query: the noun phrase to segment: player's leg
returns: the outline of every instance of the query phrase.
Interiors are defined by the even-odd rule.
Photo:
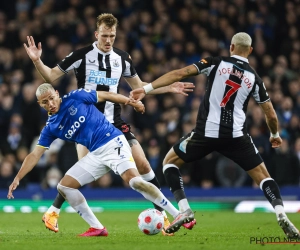
[[[131,148],[124,135],[122,135],[117,138],[107,143],[105,151],[101,157],[101,160],[105,165],[110,167],[115,173],[120,175],[124,181],[130,185],[133,189],[139,192],[147,199],[159,206],[162,207],[174,217],[180,213],[171,203],[161,192],[155,185],[142,179],[138,172],[135,162],[133,159],[132,152]]]
[[[120,174],[123,180],[130,185],[131,188],[140,193],[148,200],[157,205],[161,207],[169,213],[175,218],[179,213],[179,212],[172,204],[162,193],[158,188],[151,183],[147,182],[141,178],[135,166],[134,162],[126,161],[118,165],[117,170]]]
[[[123,124],[119,129],[122,131],[128,142],[131,148],[133,157],[134,159],[139,173],[143,179],[144,180],[151,183],[156,186],[160,191],[162,189],[161,188],[156,176],[149,163],[141,146],[130,129],[130,125],[126,124]],[[171,236],[175,235],[173,233],[169,234],[165,232],[165,228],[167,228],[170,224],[166,212],[160,207],[153,203],[154,206],[157,210],[161,211],[164,216],[164,226],[162,232],[163,235],[167,236]]]
[[[128,141],[131,147],[133,156],[134,159],[139,173],[141,175],[142,179],[153,184],[154,185],[160,190],[161,190],[161,188],[156,176],[149,163],[146,157],[142,148],[138,142],[137,140],[131,140],[129,141]],[[161,211],[164,217],[164,226],[163,224],[162,234],[165,236],[174,236],[174,233],[168,233],[166,232],[166,228],[168,228],[170,224],[170,222],[164,209],[153,203],[155,209]]]
[[[285,212],[282,199],[279,188],[275,180],[271,178],[266,168],[264,162],[255,167],[255,168],[248,171],[247,172],[263,192],[265,196],[270,203],[274,208],[279,226],[281,227],[288,238],[295,239],[300,239],[300,233],[298,229],[294,226],[288,218]]]
[[[139,142],[135,139],[132,139],[128,141],[128,142],[131,147],[132,153],[132,155],[134,159],[139,173],[143,180],[144,180],[151,183],[157,187],[159,189],[161,189],[158,181],[153,170],[152,169]],[[163,212],[163,209],[155,204],[154,203],[154,207],[158,210]]]
[[[58,193],[53,203],[44,214],[42,218],[42,220],[47,228],[52,231],[57,232],[59,231],[58,223],[59,213],[60,215],[60,210],[62,206],[65,201],[64,197],[58,192]],[[79,161],[82,158],[89,152],[87,148],[84,146],[80,144],[76,144],[76,148]]]
[[[191,162],[200,159],[211,152],[212,150],[206,140],[193,132],[187,135],[178,141],[169,151],[165,157],[163,164],[163,171],[166,181],[178,204],[181,214],[181,216],[175,219],[167,229],[166,232],[173,232],[179,230],[181,225],[188,229],[192,229],[196,222],[194,215],[190,207],[184,191],[183,182],[179,168],[186,162]]]
[[[219,150],[220,153],[233,160],[245,170],[257,185],[259,185],[265,196],[270,203],[273,207],[275,211],[278,222],[281,227],[285,233],[289,238],[295,238],[299,239],[299,231],[295,227],[289,220],[286,215],[284,211],[283,203],[279,188],[275,180],[271,178],[261,157],[250,136],[244,136],[239,138],[235,138],[230,142],[221,142],[224,143],[223,150]]]
[[[108,234],[106,229],[100,222],[90,208],[87,203],[85,198],[82,193],[77,189],[93,181],[97,178],[99,178],[111,170],[106,167],[97,168],[97,164],[93,161],[89,161],[89,157],[87,156],[75,164],[72,168],[68,170],[66,174],[58,185],[57,187],[59,192],[68,202],[72,207],[90,226],[89,230],[78,236],[107,236]],[[91,170],[92,169],[96,169],[97,173],[96,177]]]
[[[141,146],[131,131],[130,126],[129,124],[123,123],[119,129],[121,130],[128,142],[131,148],[132,154],[133,157],[136,164],[136,166],[141,177],[146,181],[151,183],[157,187],[159,189],[161,189],[158,181],[149,163]],[[154,207],[158,210],[162,212],[163,212],[163,209],[155,204],[154,203]],[[165,212],[163,214],[166,216]]]
[[[167,154],[163,162],[163,171],[166,181],[178,204],[181,213],[170,225],[166,230],[167,233],[172,233],[178,231],[181,225],[186,224],[186,228],[191,229],[196,224],[196,220],[194,220],[194,215],[190,207],[184,191],[183,182],[179,168],[185,163],[177,155],[172,148]]]

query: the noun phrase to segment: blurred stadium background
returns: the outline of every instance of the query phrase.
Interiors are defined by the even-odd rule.
[[[267,165],[269,171],[281,188],[284,199],[294,202],[291,209],[299,211],[300,143],[300,1],[252,0],[157,0],[151,1],[137,0],[12,0],[0,1],[0,210],[8,212],[19,210],[27,211],[44,209],[56,195],[56,185],[65,172],[77,161],[75,145],[56,140],[31,173],[22,181],[14,202],[5,200],[8,188],[25,157],[35,145],[40,131],[48,116],[36,103],[35,90],[43,81],[35,69],[23,46],[27,35],[32,35],[36,42],[41,42],[43,50],[42,59],[47,66],[53,67],[72,51],[93,42],[96,18],[100,13],[113,13],[120,21],[114,47],[127,51],[132,57],[136,70],[143,81],[150,82],[168,71],[186,66],[207,56],[227,55],[232,35],[241,31],[248,32],[252,37],[254,50],[249,59],[251,65],[263,79],[280,121],[280,133],[283,139],[283,146],[277,150],[272,150],[268,141],[269,133],[260,108],[251,99],[248,110],[248,130]],[[123,118],[132,125],[132,129],[143,148],[167,196],[172,197],[171,193],[166,189],[162,171],[162,160],[166,153],[175,142],[194,127],[197,112],[205,91],[205,76],[201,75],[187,80],[194,83],[196,87],[195,92],[187,97],[175,95],[147,96],[144,100],[147,112],[143,115],[137,114],[129,107],[123,107]],[[257,200],[253,209],[268,210],[267,204],[258,202],[265,198],[260,190],[236,164],[217,154],[211,154],[204,159],[184,167],[182,173],[187,195],[194,201],[194,206],[200,206],[204,209],[233,209],[238,202],[246,200]],[[89,200],[138,200],[142,198],[124,184],[118,176],[109,174],[84,188],[83,192]],[[54,84],[62,95],[76,88],[76,81],[73,73],[69,73]],[[120,92],[128,96],[130,89],[126,82],[122,80]],[[110,209],[118,208],[121,203],[107,203]],[[128,203],[130,208],[140,208],[134,203]]]

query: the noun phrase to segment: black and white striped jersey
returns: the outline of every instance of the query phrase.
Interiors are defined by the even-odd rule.
[[[206,137],[217,138],[234,138],[242,136],[247,133],[246,122],[246,112],[249,99],[252,95],[257,103],[263,103],[268,101],[269,97],[267,93],[263,82],[254,70],[249,64],[247,59],[243,57],[234,55],[230,57],[207,57],[194,64],[198,70],[199,74],[207,74],[206,93],[199,109],[195,131],[199,134]]]
[[[95,41],[92,45],[82,48],[71,53],[62,61],[57,65],[64,73],[68,73],[70,70],[74,70],[77,80],[78,88],[106,91],[117,93],[119,92],[119,82],[121,77],[135,77],[137,74],[132,64],[132,60],[127,52],[114,48],[110,51],[106,53],[99,50],[96,45]],[[104,114],[107,119],[117,127],[123,122],[121,118],[121,105],[110,102],[96,103],[96,107]]]

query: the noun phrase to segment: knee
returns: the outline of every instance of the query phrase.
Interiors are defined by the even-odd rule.
[[[64,198],[65,196],[64,190],[65,186],[64,186],[59,183],[58,182],[57,189],[58,191]]]
[[[143,191],[147,189],[147,184],[149,184],[140,177],[141,176],[138,176],[131,178],[129,182],[130,187],[135,190],[138,191]]]
[[[76,188],[74,188],[67,186],[63,185],[60,183],[58,183],[57,188],[57,189],[59,192],[63,192],[68,189],[70,190],[74,190],[75,189],[76,191]]]

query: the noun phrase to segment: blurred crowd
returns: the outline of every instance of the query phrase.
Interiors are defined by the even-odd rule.
[[[26,36],[32,35],[36,42],[41,42],[43,51],[42,60],[48,67],[53,67],[71,52],[95,41],[96,17],[102,13],[113,13],[119,20],[116,40],[114,46],[129,53],[139,76],[144,82],[150,82],[165,73],[188,65],[208,56],[228,56],[231,37],[237,32],[248,32],[252,38],[254,50],[249,59],[250,64],[262,78],[276,110],[280,123],[280,131],[283,141],[282,147],[277,150],[270,149],[269,132],[262,112],[257,104],[251,98],[248,107],[248,131],[262,156],[270,173],[280,186],[299,186],[300,163],[300,1],[252,0],[155,0],[151,1],[137,0],[12,0],[0,2],[0,188],[7,189],[26,156],[36,144],[39,134],[47,119],[47,113],[40,108],[36,101],[35,90],[43,81],[26,53],[23,44],[27,42]],[[206,77],[201,75],[185,80],[195,84],[195,91],[187,97],[172,94],[158,95],[147,95],[143,101],[147,112],[141,116],[129,107],[123,107],[123,118],[130,124],[162,186],[166,184],[162,172],[162,161],[166,153],[179,138],[194,128],[198,109],[204,95]],[[254,186],[247,175],[234,163],[214,152],[201,160],[185,166],[181,171],[185,185],[205,188],[222,187]],[[25,188],[55,188],[61,176],[78,160],[74,144],[56,140],[25,180],[20,183]],[[55,87],[61,95],[77,88],[75,74],[71,72],[54,83]],[[92,187],[112,187],[124,185],[119,177],[109,173],[89,186]],[[122,78],[120,93],[128,95],[130,88]]]

